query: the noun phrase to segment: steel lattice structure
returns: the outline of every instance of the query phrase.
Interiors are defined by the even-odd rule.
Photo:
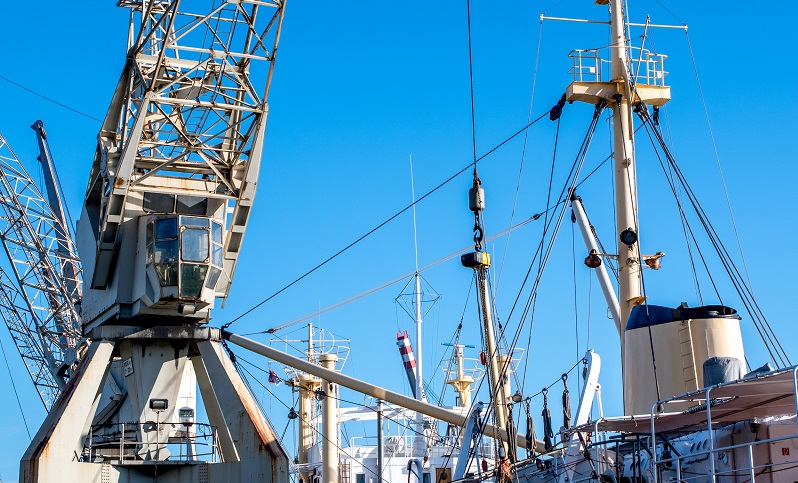
[[[81,338],[81,324],[77,306],[80,302],[81,272],[76,250],[68,229],[59,221],[47,202],[7,143],[4,137],[0,134],[0,240],[6,252],[19,287],[15,286],[4,272],[0,272],[0,314],[5,321],[45,406],[49,410],[62,388],[77,357],[76,349]]]
[[[215,1],[210,13],[192,13],[191,8],[204,8],[196,2],[122,0],[119,5],[131,8],[127,64],[120,79],[98,138],[98,146],[90,176],[85,205],[95,227],[97,255],[91,282],[91,288],[104,289],[111,280],[119,248],[120,228],[125,219],[126,197],[133,190],[226,199],[231,210],[224,248],[224,273],[215,290],[219,297],[227,294],[254,198],[260,165],[268,108],[266,103],[283,16],[284,1]],[[265,85],[260,93],[253,85]]]

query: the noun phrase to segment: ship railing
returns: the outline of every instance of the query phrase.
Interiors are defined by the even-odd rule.
[[[572,60],[572,65],[568,72],[573,76],[574,82],[608,82],[612,80],[610,53],[610,47],[600,49],[572,50],[568,55]],[[627,52],[628,59],[627,64],[630,78],[637,84],[642,84],[654,86],[665,86],[665,78],[667,74],[664,67],[664,62],[667,56],[636,47],[628,47]]]
[[[407,457],[412,456],[413,444],[413,436],[402,436],[395,435],[391,436],[383,436],[382,440],[385,457],[395,456],[402,457]],[[367,448],[374,451],[376,456],[376,450],[379,439],[375,436],[356,436],[349,439],[349,448]]]
[[[695,451],[685,455],[666,458],[659,458],[652,461],[659,470],[656,474],[665,471],[672,473],[675,480],[681,482],[704,481],[708,475],[716,479],[720,477],[739,477],[746,481],[754,482],[758,476],[768,473],[777,473],[782,470],[793,469],[798,463],[798,457],[783,461],[771,462],[768,453],[759,457],[764,461],[757,461],[755,457],[757,447],[761,446],[766,449],[778,442],[791,441],[793,443],[785,448],[795,447],[798,433],[796,434],[709,449],[704,451]],[[709,460],[721,460],[731,457],[728,455],[736,450],[740,450],[747,455],[747,466],[745,460],[735,459],[734,469],[726,470],[713,469],[708,473],[697,474],[683,469],[683,461],[689,459],[699,459],[703,456],[707,456]],[[655,476],[655,481],[668,481],[664,478],[660,480]]]
[[[682,475],[682,461],[688,458],[692,459],[706,454],[710,469],[703,475],[711,477],[711,482],[715,483],[718,476],[729,475],[736,477],[741,472],[750,476],[750,481],[754,482],[756,476],[764,472],[772,472],[792,469],[790,476],[798,476],[798,454],[790,455],[790,447],[798,448],[798,365],[717,384],[712,386],[658,401],[651,406],[650,417],[650,469],[654,483],[659,482],[659,472],[666,468],[676,473],[676,481],[689,481],[691,477]],[[671,456],[668,451],[657,452],[658,433],[656,427],[658,413],[663,411],[668,403],[687,403],[699,403],[680,413],[686,417],[703,413],[707,425],[696,430],[705,430],[709,435],[700,448],[692,447],[688,455]],[[787,416],[788,425],[794,425],[796,433],[734,444],[721,445],[713,430],[758,419],[763,420]],[[748,467],[743,466],[744,461],[737,461],[731,470],[723,469],[726,464],[723,459],[744,449],[747,454]],[[790,445],[782,448],[782,458],[772,458],[773,443],[792,440]],[[755,449],[760,449],[764,454],[759,457],[762,461],[755,460]],[[735,421],[727,420],[725,412],[735,416]],[[668,463],[677,465],[675,469],[667,468]],[[781,475],[784,482],[788,475]],[[724,464],[719,465],[716,460]]]
[[[112,461],[116,464],[151,464],[219,462],[221,456],[215,427],[204,423],[192,423],[188,425],[178,422],[157,422],[149,421],[144,423],[131,422],[112,424],[90,432],[87,446],[84,450],[83,461],[102,462]]]
[[[466,377],[471,377],[475,383],[480,380],[485,374],[485,367],[478,358],[463,357],[463,372]],[[443,363],[444,381],[456,380],[458,376],[458,370],[456,360],[444,360]]]
[[[383,436],[383,449],[386,457],[409,457],[413,456],[413,442],[414,436]],[[356,448],[362,449],[360,450],[361,457],[365,457],[363,449],[375,452],[372,456],[376,456],[378,438],[375,436],[356,436],[349,439],[349,448],[345,448],[347,452],[354,454]],[[490,460],[495,459],[497,455],[496,444],[491,438],[480,438],[481,442],[478,446],[478,450],[480,457]]]

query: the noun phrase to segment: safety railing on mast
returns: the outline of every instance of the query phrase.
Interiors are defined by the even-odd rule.
[[[609,48],[601,49],[573,50],[568,54],[572,61],[572,65],[568,72],[575,82],[612,82]],[[628,68],[630,76],[634,83],[655,86],[665,86],[665,78],[668,74],[664,67],[664,61],[668,56],[637,47],[628,47]]]

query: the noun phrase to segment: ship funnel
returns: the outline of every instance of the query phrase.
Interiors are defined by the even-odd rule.
[[[743,367],[745,359],[739,317],[734,309],[725,306],[715,305],[691,308],[683,304],[676,309],[651,305],[641,305],[633,308],[624,334],[625,350],[623,363],[624,369],[624,397],[625,415],[649,414],[652,406],[658,401],[702,388],[708,383],[726,382],[713,377],[708,381],[704,381],[704,368],[707,361],[714,365],[719,360],[730,362],[733,367]],[[734,380],[742,376],[742,370],[728,372],[724,377]],[[678,403],[669,405],[668,410],[685,410],[690,403],[684,403],[681,408]]]

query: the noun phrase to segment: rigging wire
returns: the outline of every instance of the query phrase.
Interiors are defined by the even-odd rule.
[[[0,351],[2,351],[3,356],[8,372],[14,394],[19,407],[25,428],[30,440],[32,441],[32,439],[28,424],[24,413],[17,389],[11,372],[10,367],[2,341],[0,338]]]
[[[710,120],[708,109],[699,76],[697,65],[690,40],[688,31],[686,28],[684,31],[692,63],[700,97],[702,102],[703,109],[709,132],[715,158],[722,185],[734,232],[744,271],[748,280],[748,286],[752,287],[750,276],[742,248],[741,242],[737,225],[733,212],[731,203],[721,164],[718,150]]]
[[[250,333],[245,335],[272,333],[311,319],[334,310],[391,286],[399,282],[406,280],[414,275],[416,271],[412,271],[353,296],[322,308],[317,311],[310,313],[271,328],[267,330]],[[486,239],[487,242],[492,241],[513,231],[527,224],[540,218],[544,214],[540,212],[512,226],[494,234]],[[418,272],[423,272],[461,255],[473,249],[473,245],[461,249],[426,265],[418,269]]]
[[[565,214],[567,203],[565,203],[560,211],[555,227],[549,239],[549,243],[544,254],[543,247],[547,231],[554,219],[549,220],[549,225],[545,226],[541,241],[531,263],[518,294],[514,302],[507,319],[509,321],[513,314],[537,258],[538,260],[538,272],[533,283],[528,300],[520,317],[518,326],[513,336],[511,346],[515,346],[521,334],[521,330],[530,314],[533,322],[537,296],[537,290]],[[570,172],[566,178],[566,181],[558,197],[560,200],[564,200],[565,192],[570,193],[574,190],[597,125],[606,103],[602,101],[595,106],[594,114],[589,127]],[[505,374],[509,366],[509,361],[502,366],[501,374]],[[504,336],[507,324],[501,331],[500,337]],[[529,338],[531,341],[532,322],[530,322]]]
[[[516,346],[522,328],[528,316],[533,303],[536,299],[537,289],[552,250],[554,242],[561,226],[567,206],[566,202],[560,201],[563,205],[559,213],[554,229],[544,254],[543,249],[544,241],[538,247],[507,319],[509,321],[513,314],[536,260],[538,260],[538,272],[531,289],[530,294],[519,321],[518,326],[514,334],[510,347]],[[562,201],[566,192],[570,193],[575,187],[601,114],[607,103],[601,100],[595,107],[593,116],[590,125],[561,191],[557,198]],[[498,379],[507,375],[512,360],[508,357],[500,369]],[[503,340],[508,324],[499,327],[499,335],[496,340]],[[498,397],[499,385],[491,389],[491,399]],[[544,228],[543,241],[550,225],[555,221],[553,217]],[[488,358],[499,356],[495,354],[487,354]],[[498,343],[495,350],[499,350]]]
[[[477,150],[475,124],[475,101],[473,75],[473,64],[471,28],[471,15],[470,0],[466,0],[467,20],[468,45],[469,65],[470,103],[471,101],[471,119],[473,154],[473,161],[474,175],[476,178],[477,162]]]
[[[790,360],[757,302],[749,286],[736,266],[707,215],[667,146],[660,132],[652,126],[652,120],[645,105],[639,104],[636,112],[642,121],[652,142],[656,139],[656,143],[662,151],[689,200],[732,283],[768,350],[774,363],[785,365],[791,365]],[[771,345],[775,353],[771,350]]]
[[[7,77],[0,75],[0,79],[1,79],[9,83],[30,93],[56,105],[80,115],[99,122],[103,122],[103,120],[88,114],[84,112],[66,105],[29,88],[23,85],[18,83]]]
[[[249,386],[249,379],[246,375],[250,376],[254,380],[275,399],[288,409],[293,409],[279,398],[275,396],[273,392],[247,369],[243,365],[234,363],[237,370],[244,380],[245,384]],[[317,436],[328,441],[342,454],[352,459],[355,459],[354,455],[347,453],[344,448],[339,445],[334,441],[327,438],[315,428],[311,421],[304,419],[301,414],[297,413],[298,418],[309,425]],[[378,473],[367,466],[363,466],[364,470],[372,473],[379,478]],[[264,370],[248,360],[240,359],[244,362],[260,370]],[[289,464],[293,467],[295,472],[297,471],[292,459],[289,458]],[[327,395],[324,397],[330,397],[335,398],[334,396]],[[256,399],[260,407],[260,401]],[[232,353],[228,347],[228,352]]]
[[[275,399],[288,409],[293,409],[278,397],[248,369],[236,363],[236,369],[245,372],[241,375],[247,385],[249,379],[243,376],[248,375],[253,379]],[[410,432],[423,436],[425,434],[417,430],[413,427],[416,423],[407,424],[403,424],[400,420],[384,414],[383,418]],[[329,397],[338,401],[369,409],[376,412],[375,408],[364,403],[345,399],[340,396],[325,394],[325,397]],[[243,362],[262,372],[267,373],[264,369],[253,363],[238,356],[233,357],[238,361]],[[313,428],[313,430],[319,437],[324,438],[323,434],[316,430],[311,421],[304,419],[301,414],[297,413],[298,418],[307,423]],[[345,452],[343,448],[333,441],[329,441],[343,454],[348,456],[354,460],[353,456]],[[456,445],[443,441],[439,442],[452,449],[456,449]]]
[[[412,203],[402,209],[355,240],[280,289],[262,300],[238,316],[223,325],[222,328],[227,328],[231,325],[260,307],[264,304],[305,278],[351,248],[419,203],[472,167],[476,163],[469,163],[469,164],[427,192]],[[546,112],[511,135],[476,160],[479,161],[484,159],[548,115],[548,112]]]
[[[571,217],[571,249],[572,261],[573,283],[574,323],[575,321],[575,344],[576,356],[578,359],[580,353],[579,340],[579,321],[578,298],[577,269],[576,242],[575,224],[576,219],[572,210]],[[581,393],[581,377],[578,378],[580,391]]]
[[[554,229],[545,252],[543,254],[543,241],[538,247],[516,298],[513,304],[507,319],[509,321],[515,311],[516,307],[536,260],[540,256],[539,268],[526,304],[520,317],[519,328],[523,325],[529,313],[541,278],[553,246],[553,243],[565,214],[567,203],[561,202],[563,204]],[[597,124],[597,120],[604,107],[604,102],[596,106],[593,118],[578,153],[570,172],[566,178],[566,182],[557,198],[564,201],[565,192],[574,189]],[[544,228],[543,239],[554,221],[553,217]]]
[[[670,165],[666,166],[657,150],[654,152],[662,169],[676,202],[685,235],[685,237],[691,259],[691,264],[694,266],[690,240],[695,247],[704,268],[712,286],[715,294],[722,305],[723,302],[722,297],[713,277],[703,253],[699,245],[692,227],[685,213],[678,186],[673,178],[674,176],[673,170]],[[699,295],[701,295],[700,289],[698,285],[697,272],[693,269],[694,281]],[[703,297],[698,298],[703,305]],[[652,143],[653,139],[649,136]]]
[[[681,24],[686,27],[688,25],[684,22],[669,9],[662,3],[658,0],[654,1],[658,4],[677,20]]]
[[[535,61],[528,113],[527,122],[531,120],[536,87],[542,35],[543,21],[541,17],[538,32],[538,37]],[[523,170],[529,135],[529,131],[526,131],[524,136],[523,145],[516,186],[510,218],[510,224],[512,227],[514,219],[522,178]],[[510,236],[508,236],[505,241],[504,249],[502,259],[496,284],[496,292],[498,292],[502,277],[504,265],[506,258],[510,240]],[[496,295],[494,292],[494,299]]]
[[[544,221],[544,230],[539,244],[534,257],[537,257],[537,254],[542,248],[549,225],[548,210],[551,200],[551,193],[553,181],[553,175],[559,141],[560,123],[560,119],[558,116],[555,132],[549,180],[546,199],[547,206],[546,215]],[[527,359],[524,368],[523,381],[525,383],[528,368],[529,360]],[[531,326],[527,342],[527,354],[531,347]],[[525,283],[529,275],[529,270],[524,280]],[[511,308],[508,320],[512,315],[513,310]],[[520,292],[519,293],[512,308],[517,302]],[[522,391],[524,387],[523,383],[520,386]],[[523,283],[521,289],[523,291]],[[530,266],[531,271],[532,266]]]
[[[693,281],[698,301],[702,306],[704,302],[702,290],[695,263],[695,257],[693,253],[693,249],[687,232],[689,227],[684,213],[681,207],[682,194],[676,185],[676,193],[674,193],[675,198],[679,211],[680,219],[687,249],[691,269],[693,276]],[[668,114],[667,106],[663,106],[665,115],[665,123],[667,130],[668,141],[669,145],[673,146],[672,133],[670,126],[670,120]],[[666,175],[671,180],[673,176],[672,169],[668,168]],[[655,126],[659,127],[662,132],[662,125],[655,121]],[[664,168],[662,161],[658,157],[660,164]],[[697,244],[695,249],[698,250]],[[673,148],[670,149],[673,153]]]

